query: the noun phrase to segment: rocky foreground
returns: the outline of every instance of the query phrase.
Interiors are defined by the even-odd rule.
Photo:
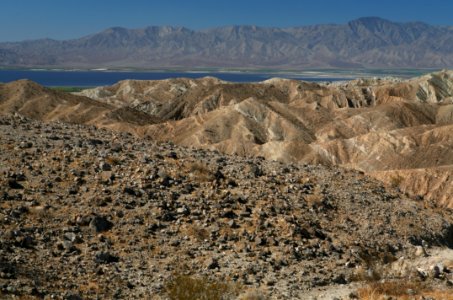
[[[135,138],[129,134],[98,129],[92,126],[37,122],[17,115],[0,117],[0,297],[7,299],[62,299],[177,299],[174,282],[184,287],[179,278],[201,278],[202,282],[222,282],[208,287],[229,290],[222,295],[226,299],[233,299],[249,290],[254,291],[256,298],[242,295],[242,299],[270,298],[275,299],[305,299],[308,292],[321,287],[341,288],[353,282],[362,286],[364,280],[393,279],[397,278],[434,287],[444,292],[441,299],[448,299],[448,284],[452,283],[451,260],[446,260],[433,271],[412,269],[410,259],[421,256],[437,247],[453,247],[453,215],[451,210],[431,208],[426,202],[409,199],[395,189],[388,190],[379,182],[358,171],[304,164],[285,164],[256,157],[227,156],[214,152],[184,148],[168,143],[157,143]],[[395,272],[392,267],[395,262],[407,266]],[[358,298],[357,292],[352,292],[349,297]]]

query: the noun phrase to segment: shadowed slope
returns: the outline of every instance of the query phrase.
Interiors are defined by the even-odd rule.
[[[133,108],[125,107],[118,108],[109,104],[97,101],[87,97],[74,95],[67,93],[43,87],[29,80],[21,80],[6,84],[0,84],[0,113],[4,114],[13,113],[18,113],[28,117],[44,121],[62,121],[72,123],[101,125],[106,126],[120,123],[145,125],[156,122],[156,119],[146,114],[141,113]]]

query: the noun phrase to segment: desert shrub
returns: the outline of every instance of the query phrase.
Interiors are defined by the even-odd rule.
[[[249,290],[242,294],[236,299],[239,300],[265,300],[267,299],[265,295],[261,292],[256,290]]]
[[[390,185],[392,188],[396,188],[399,187],[402,182],[404,178],[402,176],[398,175],[393,175],[395,176],[391,176],[389,180]]]
[[[167,294],[171,300],[220,300],[235,299],[241,290],[237,284],[223,281],[210,281],[207,279],[184,275],[176,275],[166,284],[165,289]]]
[[[119,165],[121,164],[121,160],[120,159],[116,157],[109,156],[104,160],[108,163],[114,166]]]
[[[210,236],[209,232],[204,228],[194,225],[187,228],[187,232],[186,232],[188,236],[191,236],[195,238],[199,241],[203,241],[209,238]]]
[[[351,277],[351,281],[361,281],[376,282],[380,280],[385,277],[386,265],[393,262],[397,259],[391,252],[387,251],[375,252],[371,253],[363,249],[358,255],[361,261],[361,267],[357,268],[355,272]]]
[[[358,289],[357,294],[358,292],[359,299],[368,300],[377,300],[384,299],[390,297],[394,299],[411,299],[418,295],[429,295],[433,293],[437,294],[440,292],[434,292],[429,290],[423,282],[415,281],[410,282],[402,279],[397,280],[382,282],[373,282],[362,288]]]
[[[196,181],[202,182],[209,181],[213,180],[214,176],[213,172],[210,170],[208,166],[200,162],[191,162],[193,163],[189,163],[188,168],[189,171]]]
[[[375,282],[379,280],[383,277],[381,268],[376,266],[371,266],[369,267],[361,267],[357,268],[350,278],[350,281],[355,281],[359,282],[360,281]]]

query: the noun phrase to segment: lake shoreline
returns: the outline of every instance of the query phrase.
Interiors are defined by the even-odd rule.
[[[104,68],[81,70],[83,69],[68,69],[20,68],[13,68],[9,69],[4,67],[0,69],[0,82],[9,82],[21,79],[28,79],[49,87],[87,87],[111,85],[119,81],[128,79],[135,80],[160,80],[174,78],[190,78],[195,79],[209,76],[218,78],[225,81],[241,83],[254,82],[259,82],[276,77],[297,80],[316,82],[332,82],[353,80],[358,78],[387,77],[409,78],[422,75],[426,73],[432,72],[432,69],[310,69],[298,71],[291,70],[272,70],[232,69],[225,68],[219,69],[186,69],[182,70],[168,69],[136,70],[138,69],[110,69]]]

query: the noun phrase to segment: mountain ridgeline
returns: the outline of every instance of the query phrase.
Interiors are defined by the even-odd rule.
[[[432,26],[421,22],[397,23],[374,17],[356,19],[346,24],[336,25],[332,24],[287,28],[279,28],[248,26],[232,26],[196,31],[181,27],[149,27],[141,29],[110,28],[102,32],[77,39],[62,41],[45,39],[16,42],[0,43],[0,67],[102,67],[117,68],[126,67],[147,68],[170,67],[239,67],[262,68],[397,68],[440,68],[453,67],[453,27]]]

